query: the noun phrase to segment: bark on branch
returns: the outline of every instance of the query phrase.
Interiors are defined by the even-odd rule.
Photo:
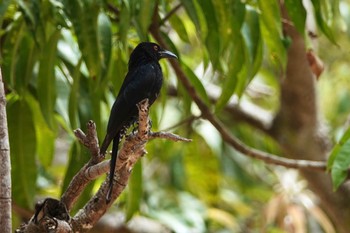
[[[119,196],[127,185],[133,167],[138,160],[146,153],[145,146],[148,141],[157,138],[162,138],[174,141],[190,142],[191,140],[179,136],[174,134],[163,132],[150,132],[148,113],[149,108],[148,99],[142,101],[138,104],[139,114],[139,123],[137,132],[127,136],[118,154],[116,169],[116,174],[114,178],[114,184],[111,197],[111,202],[106,203],[106,196],[108,188],[108,177],[103,183],[97,192],[73,218],[68,217],[70,211],[85,188],[91,181],[109,171],[109,160],[105,161],[99,154],[99,145],[94,122],[89,121],[87,125],[87,134],[79,129],[75,130],[75,134],[78,139],[91,153],[91,160],[81,168],[79,172],[75,175],[67,189],[62,196],[61,200],[47,199],[37,205],[37,209],[35,214],[32,218],[29,223],[22,226],[15,232],[48,232],[49,229],[53,232],[86,232],[92,228]]]

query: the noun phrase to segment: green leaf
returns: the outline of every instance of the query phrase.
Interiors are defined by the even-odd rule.
[[[55,77],[54,70],[56,58],[56,53],[58,40],[60,37],[60,31],[54,31],[47,42],[43,47],[41,55],[38,76],[37,90],[38,94],[38,98],[43,115],[50,128],[52,129],[55,127],[54,122],[54,111],[56,100],[56,94]]]
[[[259,6],[261,14],[260,17],[260,24],[262,32],[263,37],[267,46],[269,50],[270,58],[275,67],[278,71],[285,70],[286,64],[286,50],[283,44],[282,39],[283,38],[282,31],[282,26],[279,6],[277,1],[273,1],[259,0]]]
[[[284,3],[286,8],[288,12],[289,17],[290,17],[294,24],[294,25],[301,35],[304,35],[305,33],[306,12],[306,11],[303,5],[303,1],[301,0],[285,0]]]
[[[12,63],[13,76],[12,78],[14,87],[17,92],[22,93],[27,87],[32,77],[33,70],[38,54],[33,41],[28,34],[24,34],[22,38],[21,37],[18,46],[14,52],[12,59],[13,65]]]
[[[137,8],[136,19],[136,27],[141,40],[146,41],[148,37],[148,33],[149,27],[151,23],[154,11],[155,4],[155,0],[138,0],[136,1],[135,2],[135,7]]]
[[[350,140],[348,140],[343,144],[334,152],[332,152],[332,154],[334,153],[335,158],[333,162],[333,165],[331,169],[331,175],[334,189],[338,188],[345,180],[348,175],[348,171],[350,164]]]
[[[25,208],[32,208],[34,203],[34,199],[36,187],[37,169],[35,160],[36,146],[36,136],[33,116],[31,108],[25,100],[21,99],[7,106],[9,136],[11,157],[13,198],[16,204]]]
[[[181,19],[181,18],[176,15],[172,15],[169,20],[172,27],[177,33],[178,36],[185,42],[190,43],[188,34],[184,25],[184,23]]]
[[[2,0],[2,1],[0,5],[0,25],[2,25],[3,18],[5,17],[5,14],[9,6],[12,1],[13,0]]]
[[[205,42],[206,47],[209,53],[210,59],[214,68],[219,70],[220,66],[219,60],[221,53],[221,49],[222,43],[223,41],[219,32],[218,16],[216,14],[215,8],[211,0],[207,0],[209,1],[205,1],[201,2],[200,6],[202,7],[202,11],[206,13],[204,15],[205,17],[208,30],[208,34],[206,35]]]
[[[191,19],[195,26],[198,31],[201,31],[201,26],[199,18],[197,12],[194,0],[181,0],[181,2],[183,5],[187,13]]]
[[[161,32],[161,34],[166,43],[169,47],[170,52],[171,51],[178,56],[178,59],[181,60],[181,55],[178,50],[177,48],[167,33]]]
[[[328,18],[324,18],[322,8],[323,1],[317,0],[311,0],[312,3],[314,7],[314,11],[317,24],[320,29],[327,37],[332,43],[337,44],[331,28],[327,22],[329,20]],[[326,4],[325,2],[324,4]]]
[[[235,90],[238,82],[238,74],[240,70],[241,70],[244,63],[244,58],[242,58],[242,54],[244,57],[244,46],[243,42],[242,37],[237,37],[237,39],[234,44],[233,42],[233,47],[232,52],[229,59],[231,61],[235,61],[230,64],[229,70],[221,88],[222,90],[221,94],[216,104],[216,110],[217,112],[221,110],[227,103],[231,97]]]
[[[240,72],[238,76],[238,82],[235,91],[238,96],[241,96],[249,83],[253,78],[259,69],[261,65],[263,57],[263,51],[262,53],[263,48],[261,35],[259,23],[259,14],[254,10],[246,10],[246,19],[243,25],[242,29],[242,33],[244,45],[244,52],[245,64]]]
[[[56,132],[49,128],[41,112],[39,104],[35,98],[29,94],[25,94],[25,98],[33,112],[33,117],[35,120],[34,125],[35,123],[35,129],[37,141],[37,155],[40,162],[43,167],[47,168],[51,165],[54,155],[55,142],[56,136]]]
[[[82,63],[82,59],[80,59],[72,75],[73,81],[69,96],[68,111],[70,124],[72,129],[75,129],[80,126],[78,115],[78,100],[79,96],[80,78],[81,74],[80,73],[80,68]]]
[[[209,107],[211,104],[205,89],[203,85],[199,79],[196,75],[192,70],[191,68],[186,65],[187,64],[182,63],[181,65],[189,80],[194,87],[201,98]]]
[[[132,171],[128,185],[127,199],[126,210],[126,219],[127,221],[131,219],[133,215],[139,211],[140,207],[141,199],[142,201],[143,188],[142,181],[143,183],[142,174],[142,165],[141,161],[138,161],[133,168]]]
[[[42,22],[46,22],[42,17],[42,16],[46,10],[43,5],[42,1],[36,0],[29,1],[17,0],[17,2],[22,12],[27,25],[29,29],[32,34],[34,39],[38,46],[45,42],[45,37],[46,39],[45,32],[44,23]]]
[[[227,12],[231,15],[230,22],[232,28],[233,34],[234,37],[236,34],[236,32],[240,31],[244,21],[245,17],[246,10],[245,5],[242,1],[234,1],[234,2],[228,5],[229,12]]]
[[[328,160],[327,167],[327,168],[329,171],[332,167],[341,147],[350,139],[350,128],[348,128],[343,135],[339,141],[333,148]]]
[[[102,76],[103,77],[107,72],[111,56],[112,46],[112,38],[111,23],[107,15],[103,13],[100,13],[98,17],[98,40],[101,54],[101,58],[102,70],[103,71]]]
[[[85,1],[76,1],[64,0],[65,9],[69,18],[73,24],[76,36],[77,36],[79,47],[82,53],[85,62],[89,71],[89,75],[95,80],[97,80],[100,78],[101,64],[101,58],[98,43],[98,38],[97,27],[98,17],[100,9],[100,5],[101,1],[97,0]],[[98,85],[93,85],[97,88]]]
[[[120,15],[119,14],[120,19],[119,28],[118,32],[121,44],[125,47],[127,46],[127,42],[129,27],[130,29],[131,20],[130,9],[126,3],[125,5],[125,1],[122,1]]]

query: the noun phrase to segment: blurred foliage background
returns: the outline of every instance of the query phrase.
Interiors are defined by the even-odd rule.
[[[181,66],[202,99],[225,124],[230,131],[247,144],[263,151],[280,154],[280,148],[271,138],[248,123],[234,119],[226,108],[237,102],[252,109],[257,115],[271,119],[279,106],[279,78],[286,65],[286,51],[289,41],[283,35],[278,1],[268,0],[229,1],[190,0],[76,0],[2,0],[0,4],[1,67],[7,95],[8,120],[11,150],[14,214],[15,227],[33,211],[35,201],[48,196],[59,198],[73,176],[89,158],[89,154],[76,140],[72,132],[77,128],[84,128],[90,118],[96,122],[100,140],[104,135],[110,108],[125,76],[130,52],[141,41],[155,41],[149,29],[157,21],[164,39],[171,50],[178,55]],[[335,232],[335,228],[323,210],[317,206],[315,195],[308,190],[305,182],[296,171],[270,165],[245,157],[225,144],[220,135],[210,123],[201,119],[199,111],[167,62],[161,60],[165,81],[161,96],[151,109],[152,131],[165,130],[194,139],[191,144],[154,140],[147,145],[148,153],[134,170],[128,188],[110,212],[122,212],[122,222],[138,215],[150,218],[177,232]],[[330,129],[330,137],[337,141],[346,128],[350,106],[350,85],[348,79],[349,45],[350,2],[345,0],[313,1],[309,2],[314,10],[319,32],[317,46],[310,42],[307,46],[316,51],[327,67],[317,83],[320,110]],[[301,1],[286,0],[285,4],[294,24],[308,42],[309,38],[305,28],[306,12]],[[101,177],[88,187],[75,210],[82,206],[105,178]]]

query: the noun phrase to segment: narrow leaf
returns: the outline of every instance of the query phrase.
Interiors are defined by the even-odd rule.
[[[331,170],[331,175],[333,183],[333,186],[335,189],[339,187],[345,180],[348,175],[348,171],[350,164],[350,140],[348,140],[336,150],[335,158]]]
[[[306,11],[303,5],[303,1],[301,0],[285,0],[284,3],[288,12],[289,17],[290,17],[293,22],[294,25],[301,35],[304,35],[305,31]]]
[[[111,23],[107,15],[103,13],[100,13],[98,17],[98,39],[100,50],[101,58],[102,72],[103,70],[102,77],[107,73],[107,72],[111,56],[112,44],[112,38]]]
[[[282,39],[283,38],[282,31],[282,26],[280,12],[279,7],[277,1],[258,0],[261,14],[260,19],[262,34],[266,44],[269,50],[270,58],[274,65],[275,65],[276,69],[280,71],[285,69],[286,63],[286,50],[283,44]]]
[[[6,12],[8,8],[8,7],[12,1],[10,0],[2,0],[2,1],[0,5],[0,25],[2,25],[2,22]]]
[[[207,94],[205,89],[203,85],[199,79],[191,69],[191,68],[186,65],[186,64],[183,63],[181,64],[184,71],[189,79],[189,80],[196,90],[203,101],[209,106],[211,105]]]
[[[14,202],[20,206],[27,208],[32,208],[34,203],[34,199],[36,187],[37,169],[35,160],[36,146],[36,136],[33,116],[32,111],[28,104],[25,100],[21,99],[7,106],[9,135],[11,158],[11,165],[13,194]]]
[[[184,23],[177,15],[173,15],[169,20],[173,29],[177,32],[177,34],[184,42],[188,42],[189,44],[189,38],[188,34],[184,25]]]
[[[151,23],[155,5],[155,0],[141,0],[143,1],[139,1],[139,6],[138,13],[136,19],[137,26],[140,37],[143,40],[147,40],[148,34],[148,30]]]
[[[261,65],[263,57],[262,47],[262,41],[260,28],[259,23],[259,14],[254,10],[250,9],[246,11],[245,17],[245,21],[242,28],[243,43],[244,51],[243,50],[245,64],[241,70],[238,75],[238,82],[236,87],[235,92],[238,96],[242,95],[247,86],[253,78],[259,69]]]
[[[58,40],[60,36],[60,31],[55,31],[50,37],[48,41],[44,46],[42,51],[39,68],[38,77],[37,89],[38,93],[38,98],[43,115],[50,128],[54,129],[54,111],[56,99],[55,77],[54,72],[55,63],[57,55],[56,53]]]
[[[333,148],[328,160],[327,167],[327,169],[331,169],[337,156],[339,152],[339,151],[344,144],[350,139],[350,128],[348,128],[343,135],[339,141]]]
[[[202,11],[206,13],[204,15],[205,17],[208,30],[208,34],[206,35],[205,42],[206,47],[209,53],[210,59],[214,68],[219,70],[220,66],[219,60],[221,53],[221,48],[223,40],[220,35],[219,30],[220,27],[218,21],[218,17],[216,14],[215,8],[211,0],[207,0],[209,1],[203,1],[201,5],[200,6],[202,7]]]
[[[73,81],[69,96],[68,111],[69,119],[72,130],[73,129],[80,127],[78,115],[78,100],[79,96],[80,78],[81,74],[80,73],[80,69],[82,61],[82,59],[80,59],[72,75]]]
[[[47,169],[51,164],[54,156],[54,151],[56,135],[56,132],[49,128],[42,114],[38,101],[30,94],[25,94],[25,98],[33,112],[33,117],[35,120],[34,125],[35,123],[35,129],[37,141],[37,155],[41,165]]]
[[[181,0],[181,2],[183,5],[187,13],[191,19],[195,26],[198,31],[201,31],[201,27],[200,22],[196,9],[194,0]]]
[[[78,40],[79,47],[83,55],[83,57],[89,71],[90,77],[96,79],[100,79],[101,58],[98,43],[98,37],[97,28],[98,16],[100,8],[100,1],[96,0],[88,1],[75,1],[65,0],[64,3],[67,14],[74,27],[74,30]]]
[[[333,33],[331,27],[328,25],[327,20],[329,19],[325,19],[322,13],[322,7],[321,9],[322,3],[322,1],[318,0],[311,0],[312,4],[313,3],[315,15],[316,20],[317,24],[320,29],[327,37],[332,43],[336,44],[336,41]]]
[[[143,182],[142,177],[142,165],[141,161],[138,161],[135,165],[132,171],[128,185],[127,200],[126,221],[130,220],[134,214],[138,211],[139,211],[140,205],[142,198],[142,193],[143,188],[142,183]]]
[[[239,72],[242,68],[244,61],[244,49],[243,41],[241,37],[237,37],[237,39],[233,45],[234,46],[232,50],[231,56],[229,60],[232,61],[230,64],[229,70],[222,86],[222,91],[220,96],[216,104],[216,111],[220,111],[227,103],[233,94],[236,88],[236,86],[238,82],[238,74]]]

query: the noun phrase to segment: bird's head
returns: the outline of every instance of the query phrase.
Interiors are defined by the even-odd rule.
[[[133,53],[134,53],[138,54],[141,50],[150,57],[156,60],[159,60],[163,58],[176,58],[177,60],[177,56],[173,53],[160,47],[160,46],[155,43],[149,42],[142,42],[134,49]]]

